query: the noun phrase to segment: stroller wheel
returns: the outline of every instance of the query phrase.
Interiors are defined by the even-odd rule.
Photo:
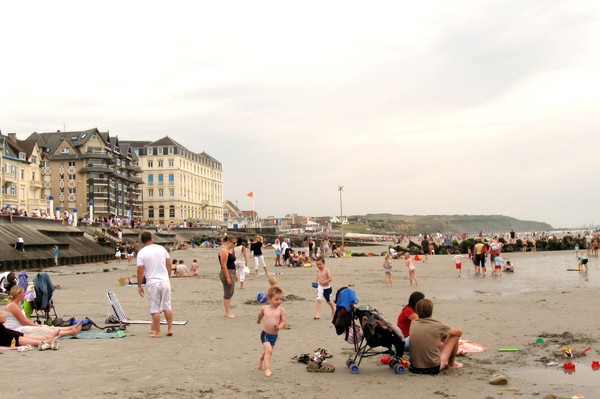
[[[354,363],[350,365],[350,370],[352,374],[357,374],[359,371],[359,367],[353,362]]]
[[[347,359],[346,364],[347,367],[349,367],[353,364],[355,364],[354,360],[352,358],[348,358],[350,359]]]
[[[403,374],[405,371],[405,367],[401,364],[397,364],[393,369],[396,374]]]

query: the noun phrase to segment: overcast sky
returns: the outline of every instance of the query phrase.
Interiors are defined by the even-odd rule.
[[[598,180],[600,136],[600,1],[465,1],[416,2],[283,1],[175,2],[10,2],[2,6],[0,81],[0,130],[24,138],[34,131],[101,129],[126,140],[154,140],[168,135],[195,152],[205,151],[223,164],[225,198],[248,210],[254,205],[246,195],[253,190],[255,210],[262,216],[296,214],[320,216],[341,214],[338,186],[343,185],[343,214],[348,215],[384,212],[398,214],[499,214],[571,227],[600,222],[600,184]]]

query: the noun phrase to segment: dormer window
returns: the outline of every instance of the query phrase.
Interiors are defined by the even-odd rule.
[[[19,159],[25,161],[26,161],[26,153],[20,152],[19,155]]]
[[[92,140],[97,140],[97,136],[96,134],[92,134],[90,138]]]
[[[65,147],[63,147],[60,152],[63,154],[67,153],[71,153],[70,152],[69,148]]]

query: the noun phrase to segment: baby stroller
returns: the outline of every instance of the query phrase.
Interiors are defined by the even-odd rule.
[[[354,306],[358,303],[354,290],[350,288],[345,287],[337,291],[335,302],[337,306],[333,321],[338,335],[345,334],[345,340],[354,345],[355,355],[346,361],[347,366],[353,374],[358,373],[360,364],[363,358],[381,355],[390,355],[389,366],[398,374],[404,373],[405,367],[401,359],[404,353],[404,343],[401,332],[396,325],[388,321],[375,309],[367,305],[358,307]]]
[[[41,318],[43,317],[44,321],[43,324],[51,325],[51,310],[54,314],[54,320],[58,317],[54,306],[53,299],[54,285],[53,285],[49,276],[46,272],[40,272],[33,280],[36,296],[33,302],[33,309],[37,324],[42,324]]]

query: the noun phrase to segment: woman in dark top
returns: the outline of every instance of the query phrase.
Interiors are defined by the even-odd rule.
[[[237,239],[236,235],[229,235],[219,252],[218,257],[221,270],[220,269],[219,277],[223,285],[224,293],[224,298],[225,318],[235,318],[235,315],[231,311],[231,299],[234,293],[235,282],[237,281],[236,269],[235,262],[236,258],[233,252]]]

